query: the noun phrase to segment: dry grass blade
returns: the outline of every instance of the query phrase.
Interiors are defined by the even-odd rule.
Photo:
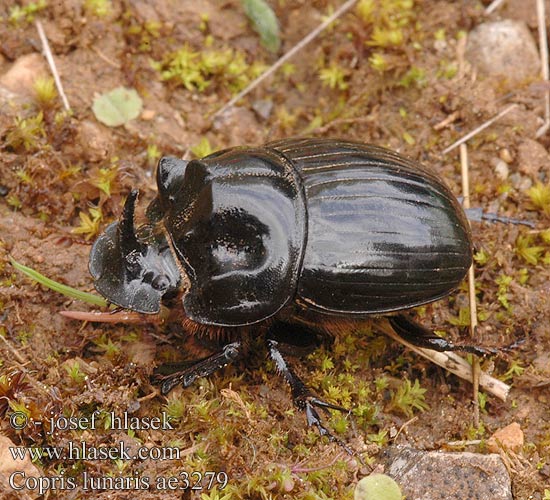
[[[65,108],[69,113],[71,110],[68,100],[64,92],[60,77],[58,72],[56,66],[49,44],[42,25],[40,21],[36,19],[35,23],[43,48],[44,55],[46,58],[53,76],[58,92],[62,99]]]
[[[485,14],[487,14],[487,15],[495,11],[500,5],[504,3],[504,0],[494,0],[485,10]]]
[[[548,44],[547,33],[545,19],[545,7],[544,0],[536,0],[539,38],[539,46],[541,61],[542,77],[545,82],[548,82],[549,78],[549,67]],[[545,123],[536,131],[536,138],[540,137],[546,133],[550,127],[550,91],[548,88],[545,92],[544,103]]]
[[[446,154],[467,141],[485,129],[504,116],[518,105],[514,103],[509,106],[492,118],[488,120],[481,125],[452,144],[442,151],[442,154]]]
[[[477,307],[475,293],[475,286],[474,267],[472,263],[469,269],[468,274],[468,285],[470,316],[470,323],[469,330],[472,341],[475,342],[475,333],[477,325]],[[469,167],[467,147],[466,144],[460,144],[461,173],[462,179],[463,205],[465,209],[470,209],[469,174]],[[474,356],[472,363],[472,376],[473,392],[472,396],[474,407],[473,421],[475,427],[479,427],[479,402],[478,404],[479,388],[480,364],[478,358]]]

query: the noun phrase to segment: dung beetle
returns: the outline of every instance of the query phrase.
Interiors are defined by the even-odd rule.
[[[261,147],[239,147],[222,150],[199,160],[185,161],[171,157],[161,158],[157,171],[158,194],[146,210],[146,223],[136,230],[133,224],[137,190],[128,196],[120,222],[112,223],[93,245],[89,266],[97,290],[113,304],[141,313],[158,314],[162,302],[179,294],[183,303],[184,327],[196,336],[213,340],[217,346],[213,354],[174,374],[163,377],[160,390],[166,394],[179,383],[186,387],[199,377],[206,376],[249,353],[250,339],[264,336],[270,358],[290,386],[295,404],[306,413],[308,424],[316,426],[321,433],[335,439],[323,425],[316,408],[345,410],[315,397],[286,361],[283,354],[314,345],[349,323],[364,321],[366,316],[386,315],[397,333],[416,345],[441,351],[462,350],[484,355],[482,348],[455,345],[413,321],[401,311],[446,297],[462,282],[472,262],[472,241],[469,225],[462,208],[448,187],[429,169],[386,148],[343,140],[299,138],[271,142]]]

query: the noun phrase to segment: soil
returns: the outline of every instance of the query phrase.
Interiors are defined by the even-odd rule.
[[[214,115],[235,93],[227,71],[208,76],[209,84],[202,92],[173,80],[163,81],[150,61],[162,61],[185,45],[195,51],[239,51],[246,62],[245,74],[255,61],[270,66],[336,8],[336,2],[291,0],[270,2],[281,25],[282,53],[272,54],[263,48],[237,0],[47,1],[34,14],[44,26],[71,109],[67,114],[58,95],[41,102],[33,86],[40,75],[49,75],[28,1],[21,4],[24,14],[15,20],[12,6],[0,2],[0,268],[1,432],[17,445],[28,447],[63,446],[84,441],[91,447],[145,447],[164,453],[176,446],[182,453],[178,459],[155,456],[144,459],[82,457],[72,460],[42,457],[34,462],[43,477],[61,478],[42,493],[27,487],[28,498],[352,498],[356,480],[382,464],[384,448],[398,443],[422,449],[447,449],[486,452],[485,439],[514,421],[520,424],[526,439],[521,451],[501,451],[513,480],[514,499],[547,499],[550,486],[550,431],[548,387],[550,383],[550,237],[547,232],[550,215],[548,133],[535,138],[543,122],[545,85],[536,78],[511,85],[504,77],[481,76],[464,58],[464,35],[480,23],[502,17],[525,21],[537,40],[535,10],[513,0],[486,17],[483,2],[429,0],[381,2],[399,7],[388,14],[377,2],[374,17],[380,26],[399,25],[402,40],[373,43],[374,26],[353,9],[294,56],[290,62],[221,116]],[[59,311],[93,309],[33,283],[9,265],[9,256],[51,278],[81,290],[94,291],[87,267],[90,245],[100,231],[120,216],[122,202],[132,188],[140,188],[139,215],[155,194],[154,173],[158,154],[192,157],[205,137],[213,150],[300,135],[347,138],[389,147],[431,166],[459,197],[462,188],[458,148],[444,155],[444,149],[512,103],[517,107],[468,142],[471,204],[489,212],[530,222],[533,226],[472,221],[477,260],[475,275],[479,317],[475,344],[499,349],[502,354],[482,361],[483,369],[513,385],[506,403],[483,393],[480,398],[480,422],[476,424],[471,385],[376,332],[376,320],[350,331],[293,365],[319,396],[352,409],[352,416],[327,414],[325,423],[367,462],[368,466],[307,427],[303,414],[293,408],[289,390],[260,350],[249,365],[237,364],[187,389],[178,388],[164,398],[150,378],[157,366],[187,357],[179,323],[124,325],[83,323],[61,317]],[[467,288],[465,284],[447,298],[414,312],[424,324],[459,342],[467,342]],[[99,122],[91,109],[94,97],[120,86],[136,89],[144,103],[140,117],[114,129]],[[147,420],[165,413],[174,417],[168,429],[112,429],[109,425],[110,414]],[[78,429],[51,429],[50,419],[89,418],[97,411],[99,426],[81,420]],[[19,410],[31,419],[21,431],[12,427],[8,417]],[[228,476],[227,488],[208,489],[206,471],[215,471],[214,484]],[[404,381],[418,382],[425,392],[403,397]],[[546,186],[546,200],[536,205],[531,187]],[[101,478],[105,483],[86,490],[83,477]],[[328,69],[336,81],[333,88],[319,76]],[[204,489],[185,489],[185,472],[192,484],[200,483]],[[374,67],[374,55],[384,54],[384,67]],[[91,207],[100,214],[94,227]],[[106,13],[93,7],[106,4]],[[12,498],[7,488],[1,498]]]

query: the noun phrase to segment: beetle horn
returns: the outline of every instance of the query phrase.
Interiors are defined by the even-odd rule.
[[[132,190],[128,196],[125,203],[121,219],[119,225],[119,233],[120,243],[123,255],[126,255],[132,251],[140,249],[140,245],[135,232],[134,221],[135,204],[138,194],[138,190]]]

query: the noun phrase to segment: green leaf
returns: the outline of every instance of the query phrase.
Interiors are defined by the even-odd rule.
[[[92,109],[97,120],[108,126],[113,127],[122,125],[139,116],[142,108],[142,101],[137,92],[133,89],[128,89],[123,87],[119,87],[111,91],[103,94],[95,98],[93,104]]]
[[[260,35],[262,45],[268,50],[274,53],[278,51],[280,47],[279,28],[277,17],[265,0],[241,0],[244,10],[252,25],[254,30]]]
[[[361,479],[358,483],[355,489],[354,496],[354,500],[402,500],[402,494],[400,488],[396,482],[390,477],[388,475],[376,473]]]
[[[40,284],[57,292],[77,300],[100,306],[106,306],[107,303],[104,298],[97,295],[81,291],[55,281],[46,277],[35,270],[19,263],[10,256],[10,262],[16,269]]]

